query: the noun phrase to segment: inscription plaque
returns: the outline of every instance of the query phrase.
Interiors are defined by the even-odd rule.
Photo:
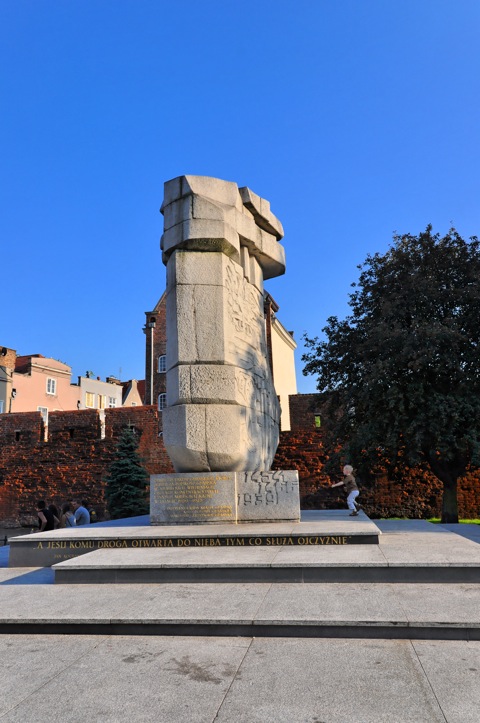
[[[163,475],[151,475],[151,497],[150,524],[173,524],[214,523],[232,522],[236,520],[235,477],[235,473],[182,473]]]
[[[164,475],[151,475],[150,491],[150,524],[179,524],[243,522],[299,521],[300,517],[298,472],[289,470],[263,472],[228,472],[176,473]]]

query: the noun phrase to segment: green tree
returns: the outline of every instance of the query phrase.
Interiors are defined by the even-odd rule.
[[[426,463],[443,485],[442,521],[458,522],[457,481],[470,465],[478,466],[480,459],[480,248],[476,236],[465,242],[453,228],[442,238],[429,227],[418,235],[395,236],[387,253],[369,256],[361,266],[359,280],[349,298],[350,313],[343,322],[336,317],[328,318],[324,339],[305,337],[308,351],[302,356],[306,364],[302,373],[318,375],[318,391],[327,393],[333,430],[344,454],[365,470],[372,469],[379,457],[388,460],[392,469],[403,464]]]
[[[105,495],[108,509],[112,519],[140,515],[148,513],[149,506],[146,497],[146,488],[149,478],[138,453],[138,440],[134,432],[128,427],[123,430],[119,439],[114,459],[109,468],[109,472],[106,481]]]

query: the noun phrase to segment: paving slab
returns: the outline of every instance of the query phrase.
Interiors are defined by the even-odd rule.
[[[41,623],[71,622],[76,624],[90,622],[106,622],[115,617],[121,617],[134,606],[137,596],[146,591],[133,590],[129,592],[125,586],[103,586],[98,589],[85,590],[82,586],[72,589],[49,585],[40,585],[28,586],[4,586],[0,593],[0,623],[4,625],[13,622],[21,622],[25,624]]]
[[[456,534],[467,538],[475,542],[480,543],[480,524],[476,523],[459,523],[455,524],[444,524],[440,526],[447,530]]]
[[[374,566],[387,567],[387,562],[380,546],[370,545],[329,545],[317,550],[317,547],[284,547],[278,548],[272,566],[279,567],[301,566],[306,567],[341,567]]]
[[[390,566],[397,565],[421,566],[434,564],[443,566],[458,565],[475,567],[480,565],[480,546],[474,542],[470,540],[445,530],[439,530],[434,533],[421,531],[417,532],[405,532],[401,534],[386,534],[382,536],[382,552]]]
[[[3,723],[23,723],[30,720],[76,723],[80,720],[139,723],[154,721],[209,723],[220,721],[224,723],[365,723],[477,723],[479,706],[478,671],[480,667],[480,642],[335,640],[296,640],[281,638],[184,638],[137,636],[0,636],[0,653],[2,660],[2,687],[0,691],[0,716]],[[71,703],[75,692],[81,690],[82,710]]]
[[[455,641],[413,641],[412,645],[416,653],[444,715],[447,723],[477,723],[479,719],[480,703],[480,648],[478,643],[463,643]]]
[[[39,693],[45,686],[50,687],[53,681],[89,652],[97,648],[104,638],[100,637],[76,636],[75,641],[68,637],[64,639],[53,636],[16,636],[0,635],[0,658],[2,662],[2,684],[0,688],[0,717],[2,721],[15,719],[19,713],[18,706],[26,712],[35,701],[41,703],[44,694]],[[57,699],[50,699],[50,715],[25,715],[23,721],[34,720],[39,721],[56,720]],[[66,697],[71,707],[72,695]]]
[[[394,644],[368,641],[254,639],[247,655],[215,719],[223,723],[289,723],[309,721],[336,723],[354,722],[363,723],[417,721],[445,723],[444,716],[414,651],[408,642],[398,641]]]
[[[395,534],[402,534],[406,532],[426,532],[435,533],[439,531],[439,526],[422,519],[376,519],[375,523],[382,533]]]
[[[174,584],[167,586],[137,586],[138,592],[135,602],[121,615],[116,617],[115,622],[123,623],[136,622],[159,622],[165,624],[182,622],[191,624],[204,623],[212,624],[219,623],[233,623],[252,624],[271,587],[271,584],[226,584],[209,584],[191,585]]]
[[[417,626],[426,625],[448,625],[452,626],[468,624],[480,627],[480,586],[476,584],[459,584],[440,586],[433,584],[395,584],[394,588],[396,601],[403,610],[409,623]]]
[[[255,620],[258,624],[273,622],[280,624],[301,623],[306,624],[317,624],[321,621],[325,624],[330,625],[340,623],[346,625],[368,623],[402,623],[406,625],[408,621],[404,609],[395,596],[395,586],[387,584],[368,584],[352,585],[335,583],[327,584],[313,584],[301,586],[286,584],[271,585],[257,612]],[[480,620],[480,613],[474,617]]]
[[[0,710],[1,722],[50,721],[76,723],[80,720],[118,723],[122,721],[167,721],[171,723],[178,721],[212,722],[242,662],[251,641],[240,639],[210,639],[135,637],[100,638],[96,636],[76,637],[51,637],[47,640],[40,636],[8,638],[0,635],[4,687]]]

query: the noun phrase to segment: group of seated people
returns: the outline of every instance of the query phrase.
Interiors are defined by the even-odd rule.
[[[47,506],[44,500],[39,501],[37,507],[37,514],[39,522],[39,531],[47,531],[62,528],[76,527],[89,524],[91,521],[89,512],[87,508],[87,503],[83,500],[74,499],[69,503],[62,504],[61,511],[53,504]]]

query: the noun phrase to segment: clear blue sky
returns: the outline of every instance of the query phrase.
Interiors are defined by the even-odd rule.
[[[22,354],[39,353],[71,364],[75,376],[89,370],[102,377],[144,378],[144,312],[152,308],[163,291],[165,275],[159,251],[163,181],[184,174],[212,175],[247,186],[267,200],[284,225],[287,273],[266,286],[280,306],[279,318],[298,340],[297,379],[299,392],[315,391],[315,380],[301,375],[301,336],[319,334],[329,315],[346,316],[349,289],[366,254],[386,250],[395,231],[417,233],[430,223],[442,234],[453,224],[465,238],[480,232],[480,3],[476,0],[181,0],[0,0],[0,264],[1,290],[0,343]]]

